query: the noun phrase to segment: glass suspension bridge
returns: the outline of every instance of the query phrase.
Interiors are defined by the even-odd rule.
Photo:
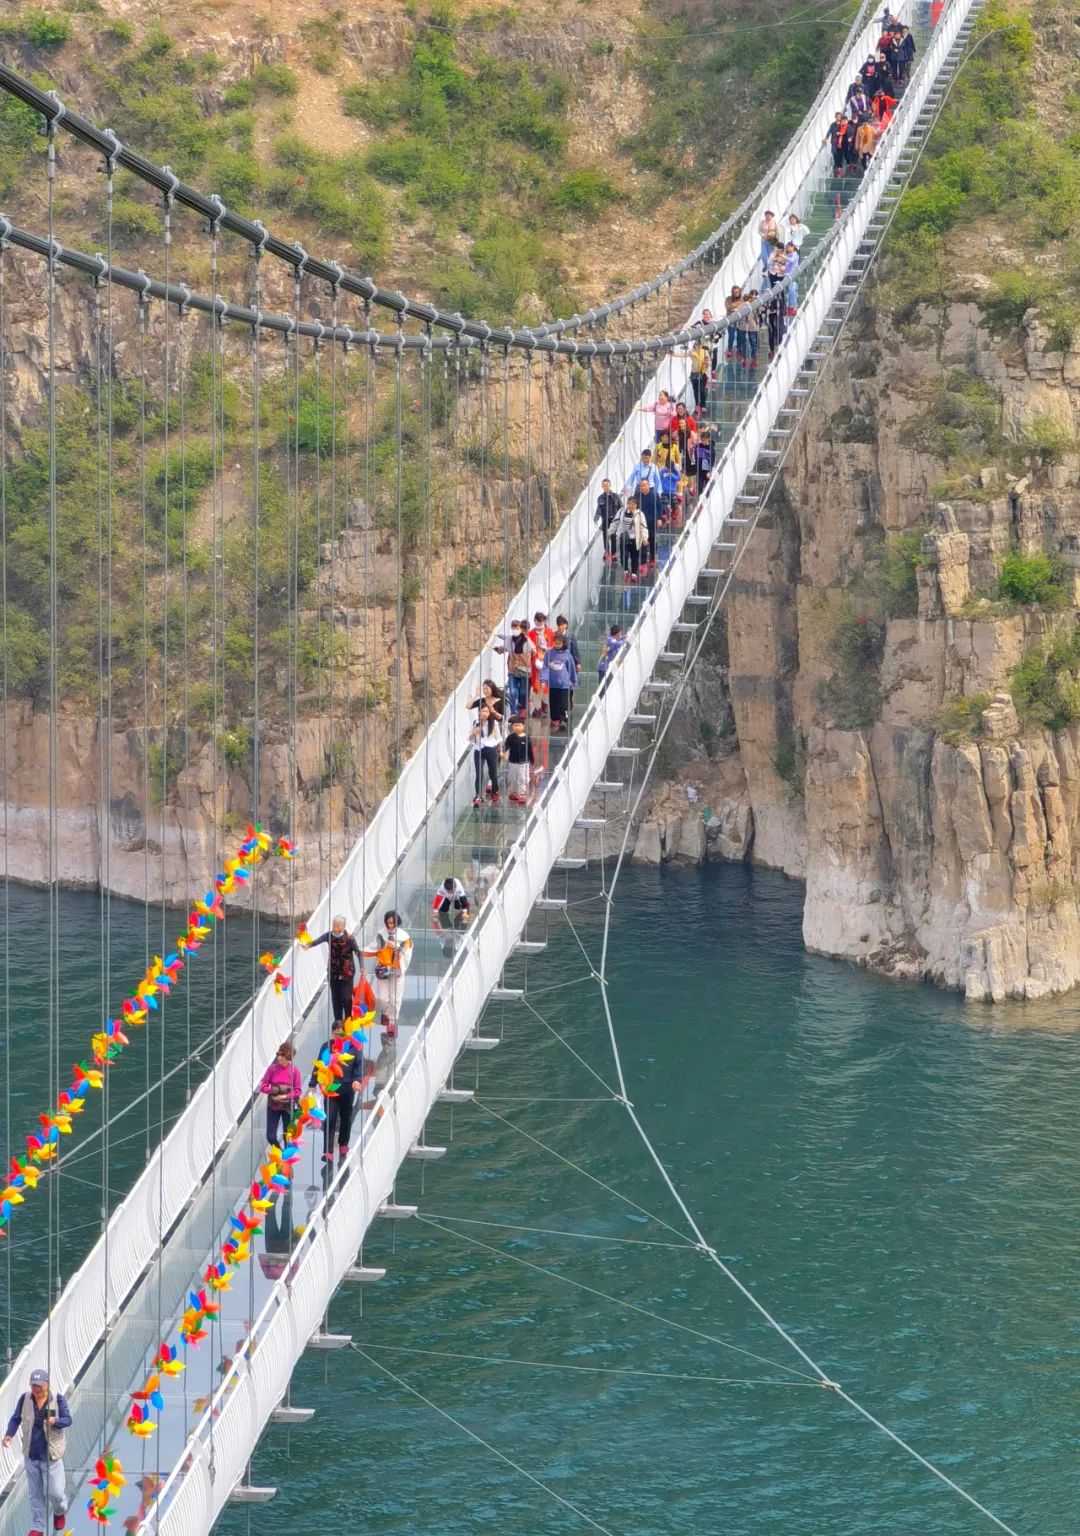
[[[411,1215],[393,1196],[402,1161],[442,1155],[424,1136],[432,1107],[472,1096],[454,1080],[459,1057],[497,1047],[484,1010],[514,1008],[520,968],[544,944],[529,919],[564,906],[558,875],[596,857],[608,818],[632,812],[681,689],[759,523],[784,457],[972,37],[978,0],[951,0],[930,33],[909,1],[893,10],[916,29],[920,60],[866,174],[837,182],[822,141],[881,25],[864,3],[817,99],[777,162],[739,209],[695,251],[654,280],[585,314],[524,330],[485,323],[386,291],[200,193],[3,66],[0,88],[40,113],[47,130],[36,227],[0,215],[0,341],[8,357],[14,325],[31,326],[38,340],[47,469],[39,500],[49,566],[46,760],[49,793],[38,878],[55,890],[62,864],[58,748],[66,496],[73,477],[94,480],[101,522],[82,575],[98,586],[101,636],[121,617],[112,566],[139,553],[113,546],[111,516],[125,484],[141,511],[142,729],[164,727],[164,747],[143,755],[161,813],[158,884],[179,836],[166,808],[185,778],[170,757],[169,721],[180,720],[185,772],[197,690],[211,761],[201,798],[210,832],[183,856],[196,891],[231,867],[237,884],[274,882],[278,910],[320,932],[339,911],[359,936],[396,908],[415,939],[398,1034],[387,1048],[374,1028],[361,1048],[378,1090],[360,1112],[349,1157],[324,1175],[318,1123],[309,1127],[292,1166],[268,1170],[258,1083],[283,1038],[306,1067],[328,1032],[325,952],[292,945],[239,1016],[215,1025],[211,1070],[176,1116],[160,1116],[159,1142],[79,1269],[61,1284],[59,1218],[49,1226],[51,1312],[11,1364],[0,1401],[10,1405],[40,1362],[77,1409],[67,1452],[71,1531],[100,1529],[86,1504],[109,1505],[109,1522],[146,1536],[208,1533],[226,1502],[268,1498],[247,1476],[253,1450],[267,1422],[301,1422],[311,1414],[290,1402],[290,1374],[303,1351],[344,1345],[324,1324],[336,1287],[380,1278],[361,1258],[369,1225]],[[506,673],[501,644],[514,618],[571,615],[583,662],[571,735],[537,740],[544,776],[530,806],[474,806],[467,705],[485,678]],[[689,403],[689,348],[698,337],[719,350],[706,416],[716,425],[713,474],[681,525],[661,530],[656,577],[628,588],[609,571],[593,511],[604,478],[621,490],[653,435],[649,406],[661,388]],[[805,219],[797,308],[775,353],[754,374],[724,356],[724,296],[760,273],[759,219],[766,208]],[[301,846],[289,864],[247,868],[221,794],[239,689],[250,735],[252,816]],[[121,170],[155,196],[161,230],[134,271],[114,260],[114,180]],[[64,243],[57,166],[102,173],[104,254]],[[469,869],[485,896],[467,929],[433,933],[428,905],[437,878]],[[258,1191],[263,1231],[227,1289],[204,1279]],[[321,812],[300,826],[298,721],[316,717]],[[17,1445],[0,1452],[0,1536],[29,1527]],[[62,423],[73,402],[90,422],[91,463],[65,464]],[[595,665],[607,627],[619,621],[629,639],[598,690]],[[17,472],[5,392],[0,417],[4,509]],[[120,681],[101,663],[102,737],[112,731]],[[62,351],[62,331],[84,337],[89,376]],[[289,803],[271,803],[259,780],[273,760]],[[202,1348],[185,1348],[179,1327],[207,1311]],[[314,594],[315,640],[299,619],[301,586]],[[100,1459],[113,1451],[128,1481],[110,1485]],[[198,548],[186,531],[195,502],[206,512]],[[1005,1525],[934,1467],[931,1471],[1001,1529]],[[321,893],[313,911],[297,910],[301,881]],[[102,826],[109,828],[109,761],[102,773]],[[151,1440],[129,1431],[144,1413],[158,1425]],[[463,593],[448,572],[464,567],[478,574]],[[375,740],[396,767],[380,779]],[[104,833],[100,875],[109,885],[109,832]],[[292,1207],[300,1187],[309,1191],[301,1225]],[[147,433],[164,446],[149,472]],[[59,1206],[63,1163],[47,1197]],[[236,616],[248,648],[236,660]],[[279,466],[266,467],[271,432]]]

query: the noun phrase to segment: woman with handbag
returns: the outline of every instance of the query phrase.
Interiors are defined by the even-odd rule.
[[[374,949],[364,951],[366,957],[375,959],[375,989],[384,1041],[395,1038],[404,989],[404,977],[411,962],[413,947],[412,940],[401,924],[400,915],[393,909],[384,914],[383,927],[377,935]]]
[[[278,1048],[274,1061],[265,1072],[259,1086],[259,1092],[267,1097],[266,1128],[266,1142],[282,1145],[282,1133],[289,1124],[302,1093],[300,1074],[294,1063],[294,1046],[286,1040]]]

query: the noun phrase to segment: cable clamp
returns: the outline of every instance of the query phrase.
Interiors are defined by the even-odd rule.
[[[123,148],[122,143],[111,129],[104,129],[102,135],[106,140],[109,146],[109,152],[105,157],[105,165],[107,174],[110,178],[115,173],[116,165]]]
[[[137,269],[137,276],[141,279],[142,287],[139,294],[140,312],[144,306],[148,303],[149,295],[153,280],[142,268]]]
[[[259,233],[259,239],[254,248],[256,259],[261,258],[270,239],[270,234],[261,220],[256,219],[252,221],[255,228]]]
[[[55,274],[56,270],[64,251],[64,247],[58,239],[54,237],[49,240],[48,269],[51,274]]]
[[[0,250],[6,250],[10,243],[10,237],[14,227],[9,219],[2,213],[0,213]]]
[[[344,276],[344,270],[338,261],[327,261],[325,264],[330,268],[334,275],[333,280],[330,284],[332,295],[336,298]]]
[[[223,220],[228,212],[226,206],[218,194],[214,193],[209,196],[208,201],[214,206],[215,214],[209,219],[210,233],[214,238],[218,235]]]
[[[50,134],[54,133],[56,128],[60,126],[68,115],[67,108],[55,90],[51,90],[46,94],[56,107],[56,113],[49,121],[49,128]]]
[[[252,329],[253,333],[253,338],[257,338],[263,321],[263,313],[260,307],[256,306],[253,311]]]
[[[110,267],[108,262],[100,252],[96,252],[94,258],[97,264],[97,271],[94,278],[95,287],[101,289],[110,271]]]
[[[704,1242],[700,1242],[694,1245],[696,1251],[708,1258],[715,1260],[717,1257],[717,1250]]]
[[[186,316],[190,308],[192,293],[190,287],[183,282],[178,285],[182,298],[178,306],[178,316],[181,320]]]
[[[830,1391],[838,1393],[842,1391],[841,1385],[834,1381],[823,1377],[819,1384],[823,1390]]]
[[[293,250],[299,253],[299,260],[294,263],[294,274],[298,281],[305,273],[310,259],[309,254],[299,241],[293,243]]]
[[[168,178],[170,185],[163,193],[167,212],[171,208],[177,190],[180,185],[180,180],[168,165],[164,165],[161,169],[163,175]]]
[[[619,1094],[613,1094],[613,1101],[630,1110],[634,1109],[634,1104],[626,1096]]]

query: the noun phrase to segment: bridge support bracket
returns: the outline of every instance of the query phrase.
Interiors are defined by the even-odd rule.
[[[231,1491],[227,1502],[238,1505],[260,1505],[268,1503],[277,1493],[276,1487],[239,1484]]]

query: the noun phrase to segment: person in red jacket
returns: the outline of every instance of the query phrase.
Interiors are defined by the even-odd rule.
[[[530,682],[532,692],[539,695],[539,703],[532,711],[532,717],[538,719],[548,715],[547,694],[547,685],[541,680],[541,670],[546,652],[554,644],[554,631],[547,623],[546,614],[538,610],[534,615],[534,624],[527,634],[533,648]]]
[[[884,89],[880,89],[873,98],[872,109],[882,131],[888,128],[897,104],[897,99],[890,96]]]
[[[689,414],[685,405],[681,401],[676,407],[676,411],[671,427],[673,439],[677,439],[681,462],[684,467],[688,464],[689,449],[697,431],[697,420]]]

